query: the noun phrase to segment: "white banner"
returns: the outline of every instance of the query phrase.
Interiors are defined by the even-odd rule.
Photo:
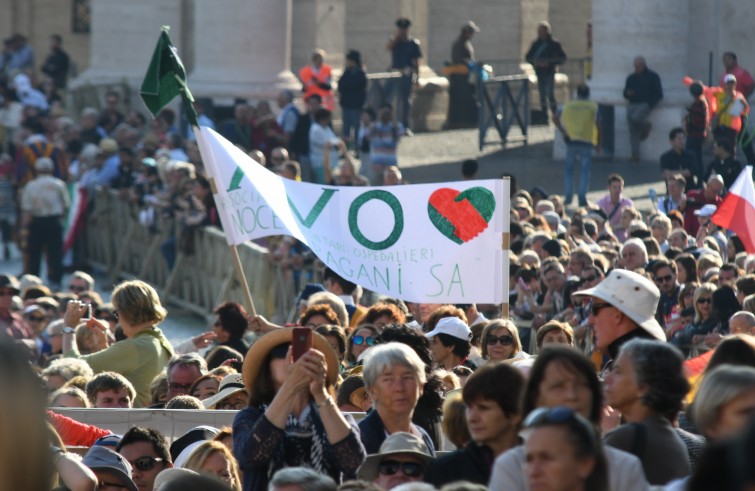
[[[337,187],[298,182],[283,178],[267,170],[210,128],[201,127],[197,138],[208,174],[215,179],[215,199],[229,244],[239,244],[247,240],[276,235],[290,235],[305,243],[327,265],[344,278],[375,292],[414,302],[441,303],[501,303],[503,298],[502,271],[502,237],[505,213],[509,213],[508,200],[503,199],[503,182],[495,180],[381,187]]]

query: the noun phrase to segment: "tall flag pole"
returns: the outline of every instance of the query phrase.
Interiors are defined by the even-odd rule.
[[[169,26],[163,26],[149,65],[140,89],[140,95],[146,106],[154,117],[158,114],[160,110],[172,101],[175,97],[180,95],[186,109],[188,120],[199,140],[199,128],[196,112],[193,105],[194,99],[187,85],[185,68],[169,36]],[[256,312],[248,283],[245,276],[236,245],[229,245],[234,266],[239,281],[243,289],[245,302],[248,310],[252,316],[256,316]],[[218,194],[213,176],[208,176],[214,194]],[[208,156],[202,154],[203,160]],[[199,151],[202,153],[202,144]]]

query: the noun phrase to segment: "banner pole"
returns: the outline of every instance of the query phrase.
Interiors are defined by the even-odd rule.
[[[237,246],[234,244],[229,246],[230,252],[237,278],[242,288],[244,300],[249,315],[253,317],[257,315],[253,300],[252,294],[247,281],[245,275],[238,251]],[[214,177],[208,171],[208,179],[212,194],[218,196],[218,191]],[[194,124],[192,128],[198,143],[203,142],[201,133],[199,128]],[[207,156],[202,155],[203,161],[208,162]],[[200,154],[202,153],[202,144],[199,144]]]
[[[502,246],[502,283],[503,297],[501,307],[501,318],[506,319],[510,317],[509,293],[510,289],[509,280],[509,264],[510,242],[510,223],[511,219],[510,198],[511,181],[509,177],[502,177],[502,183],[503,223]]]

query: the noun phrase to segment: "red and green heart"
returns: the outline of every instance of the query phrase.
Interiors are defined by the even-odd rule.
[[[495,210],[495,197],[491,191],[482,187],[473,187],[462,192],[449,188],[441,188],[432,193],[428,202],[428,215],[434,226],[445,236],[458,244],[462,244],[472,240],[487,228]]]

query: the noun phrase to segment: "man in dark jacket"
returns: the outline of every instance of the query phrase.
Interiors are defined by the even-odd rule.
[[[318,94],[314,94],[309,97],[306,103],[308,111],[300,115],[294,133],[289,142],[289,150],[291,154],[291,158],[296,160],[300,163],[301,169],[302,180],[308,182],[312,182],[313,178],[311,165],[309,157],[309,132],[313,122],[314,114],[320,109],[322,102],[321,98]]]
[[[651,110],[663,99],[663,93],[660,76],[648,68],[645,59],[641,56],[637,56],[634,60],[634,72],[627,77],[623,97],[628,100],[627,117],[630,133],[630,140],[632,156],[632,161],[636,162],[640,160],[639,144],[648,137],[652,125],[647,120]]]
[[[338,88],[340,103],[342,110],[343,129],[342,132],[345,141],[350,142],[355,141],[357,133],[359,129],[361,113],[366,99],[367,85],[367,78],[361,62],[361,55],[359,51],[351,50],[346,54],[346,66],[342,76],[338,82]]]
[[[551,34],[551,25],[547,22],[543,21],[538,25],[537,38],[532,44],[526,56],[526,61],[534,67],[537,79],[541,110],[544,116],[547,116],[547,108],[546,99],[550,106],[551,112],[555,113],[557,108],[557,103],[555,97],[555,75],[558,66],[564,63],[566,59],[566,55],[562,48],[561,43],[554,39]]]
[[[432,484],[439,489],[445,484],[456,481],[463,480],[488,486],[493,463],[498,456],[519,444],[518,430],[521,419],[519,402],[525,383],[525,379],[519,370],[509,364],[486,364],[469,377],[463,389],[463,399],[467,406],[466,417],[471,440],[465,447],[440,458],[429,465],[424,477],[425,481]]]
[[[51,42],[51,50],[40,70],[54,81],[56,88],[65,90],[69,68],[69,56],[62,48],[62,37],[56,33],[50,36]]]

